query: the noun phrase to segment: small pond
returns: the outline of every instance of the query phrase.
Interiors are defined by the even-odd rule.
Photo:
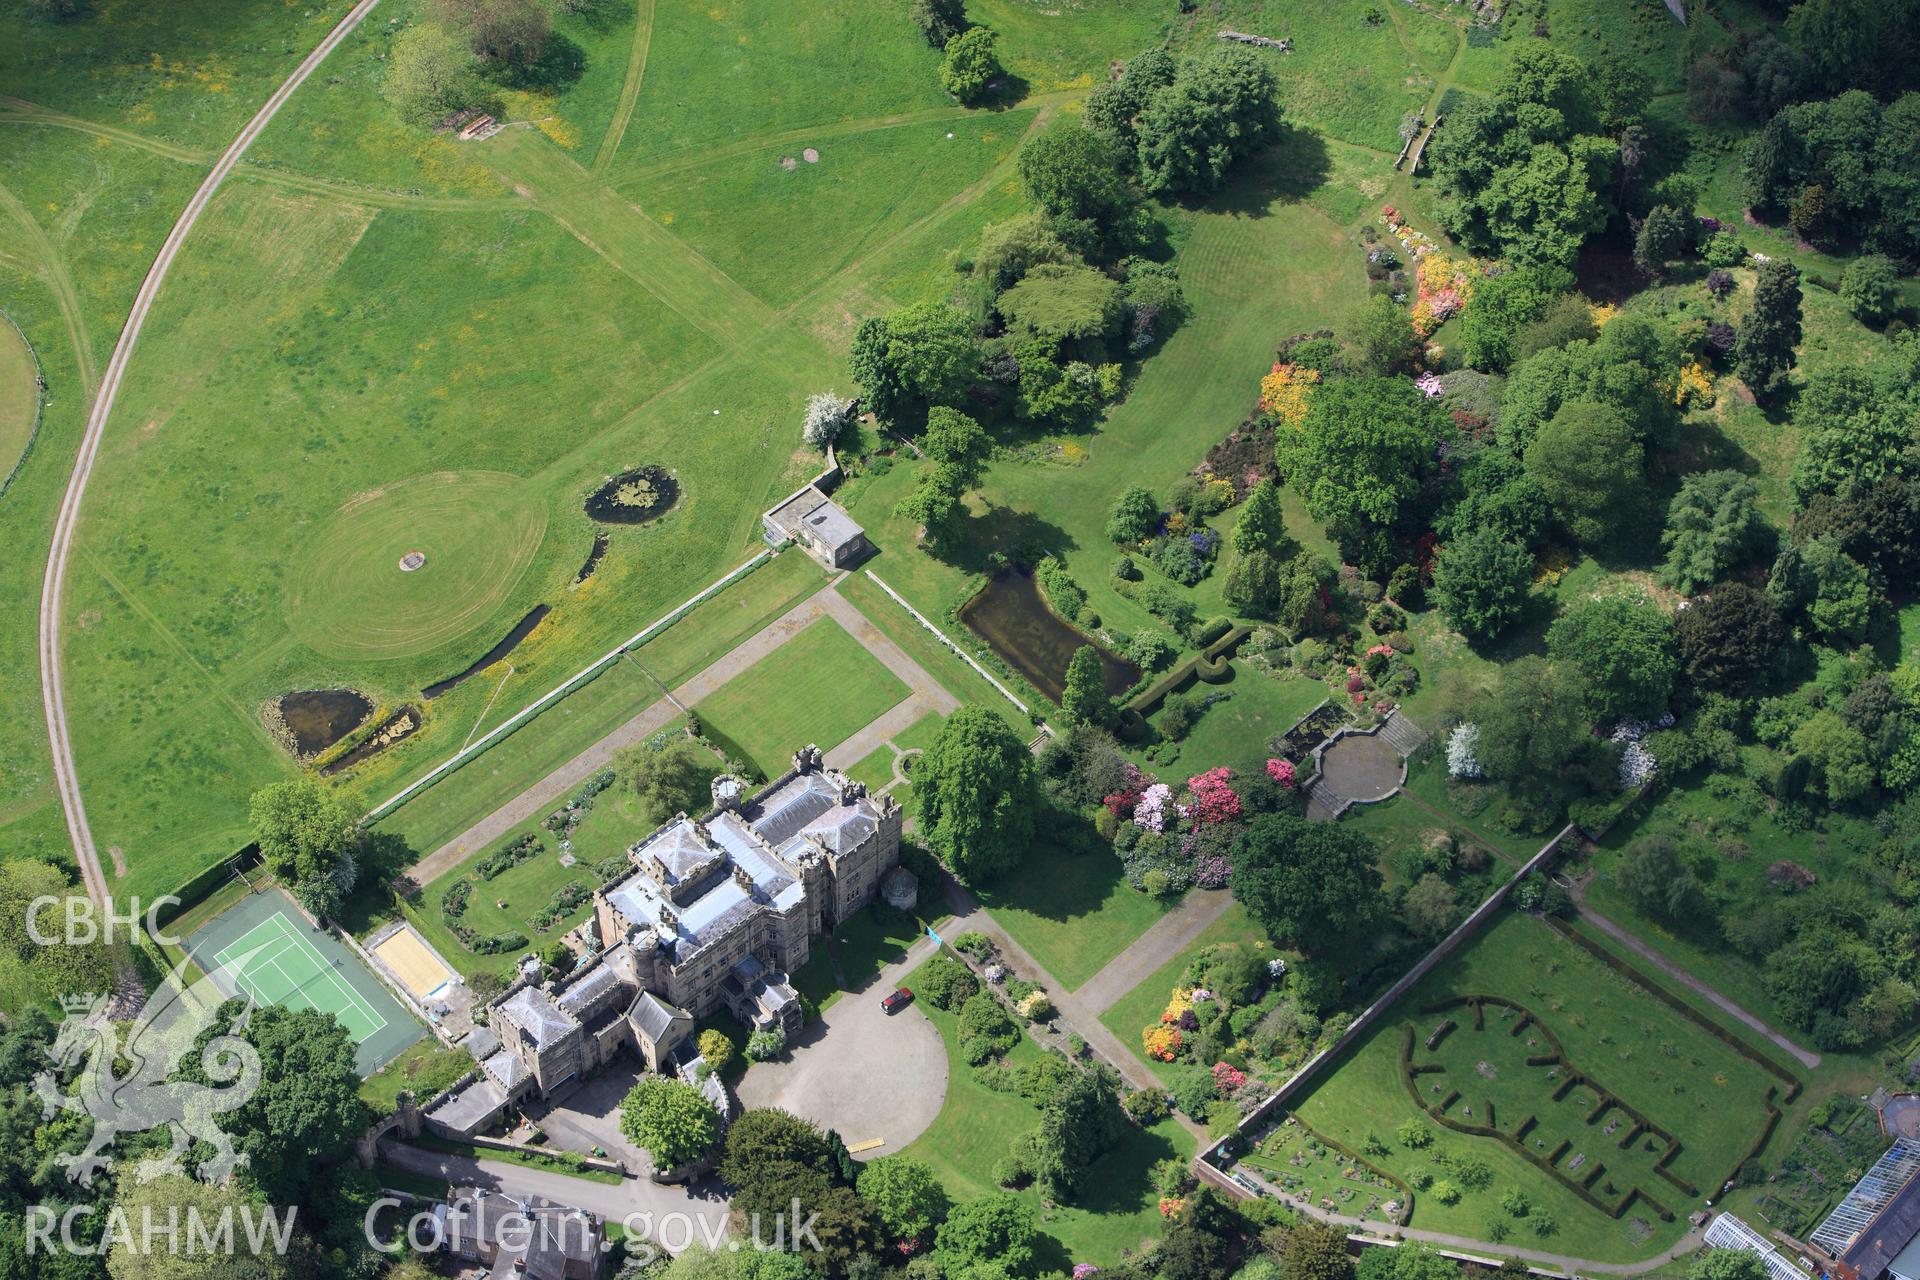
[[[281,696],[272,703],[271,714],[277,716],[284,741],[289,742],[295,755],[302,760],[309,759],[335,744],[361,725],[372,712],[374,704],[369,698],[352,689],[296,690]]]
[[[1055,614],[1048,606],[1031,574],[1022,568],[1010,568],[998,574],[960,610],[960,620],[985,641],[991,649],[1047,697],[1057,703],[1062,695],[1067,668],[1076,650],[1094,641]],[[1132,687],[1143,674],[1139,667],[1095,643],[1102,665],[1107,693],[1117,695]]]
[[[572,585],[576,587],[588,580],[594,573],[608,550],[610,543],[609,535],[603,532],[595,534],[589,555],[574,578]]]
[[[428,686],[422,692],[424,698],[433,699],[444,694],[479,672],[503,659],[516,648],[550,611],[550,606],[541,603],[523,617],[505,636],[475,662],[461,672]]]
[[[364,741],[338,758],[320,767],[320,774],[330,776],[349,769],[416,732],[422,723],[419,713],[411,706],[403,706],[384,722]]]
[[[652,464],[631,469],[608,479],[585,500],[585,512],[592,519],[603,523],[622,524],[642,524],[657,518],[676,504],[680,492],[677,481],[665,468]]]

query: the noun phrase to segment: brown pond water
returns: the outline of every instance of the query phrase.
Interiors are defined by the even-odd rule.
[[[503,659],[529,634],[550,611],[550,606],[543,603],[537,606],[521,619],[507,635],[471,665],[459,673],[428,686],[422,692],[424,698],[433,699],[449,691],[470,677]]]
[[[1045,696],[1057,703],[1062,695],[1067,668],[1076,650],[1094,641],[1059,617],[1048,606],[1030,572],[1011,567],[998,574],[959,611],[960,620]],[[1132,687],[1142,676],[1141,668],[1095,643],[1103,668],[1105,686],[1109,694],[1118,694]]]
[[[364,722],[373,709],[372,701],[357,691],[349,689],[298,690],[284,695],[277,702],[278,713],[290,736],[295,754],[304,759],[314,756],[342,739]]]

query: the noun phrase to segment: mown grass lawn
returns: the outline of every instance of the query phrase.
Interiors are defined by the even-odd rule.
[[[1710,1198],[1762,1128],[1762,1096],[1775,1078],[1532,917],[1506,913],[1409,993],[1295,1107],[1305,1122],[1356,1150],[1372,1135],[1383,1138],[1390,1150],[1373,1161],[1403,1178],[1421,1166],[1445,1178],[1435,1159],[1441,1153],[1482,1159],[1494,1173],[1490,1185],[1447,1207],[1431,1196],[1417,1196],[1411,1226],[1480,1236],[1501,1213],[1498,1199],[1508,1187],[1521,1187],[1557,1230],[1540,1238],[1527,1221],[1512,1222],[1514,1242],[1580,1257],[1622,1262],[1652,1256],[1672,1243],[1685,1229],[1685,1215],[1700,1206],[1663,1181],[1656,1192],[1679,1217],[1667,1224],[1640,1205],[1616,1222],[1528,1164],[1498,1139],[1462,1135],[1426,1120],[1436,1140],[1429,1150],[1406,1150],[1394,1134],[1402,1120],[1422,1118],[1401,1078],[1400,1057],[1406,1027],[1416,1034],[1416,1060],[1425,1060],[1424,1040],[1446,1015],[1422,1011],[1432,1002],[1452,995],[1493,994],[1521,1003],[1558,1037],[1570,1062],[1676,1135],[1684,1148],[1671,1166]],[[1495,1111],[1503,1129],[1537,1108],[1544,1125],[1551,1109],[1546,1099],[1528,1103],[1516,1097]],[[1449,1077],[1448,1085],[1476,1098],[1474,1081],[1495,1086],[1469,1059],[1467,1084]],[[1589,1146],[1618,1141],[1593,1134]]]
[[[704,733],[724,749],[736,749],[770,778],[784,771],[793,752],[812,742],[827,752],[909,695],[909,690],[833,618],[819,618],[779,648],[694,706]]]
[[[830,936],[816,937],[811,943],[809,961],[791,976],[796,989],[824,1010],[838,1001],[844,994],[864,989],[883,968],[904,959],[911,944],[925,934],[918,919],[902,919],[869,906],[842,923]],[[935,909],[930,913],[936,916],[945,914]]]
[[[1047,1207],[1034,1187],[1017,1193],[1035,1208],[1043,1238],[1039,1264],[1048,1272],[1067,1272],[1077,1263],[1111,1266],[1149,1237],[1158,1236],[1163,1225],[1147,1171],[1160,1159],[1192,1157],[1196,1148],[1192,1137],[1172,1119],[1146,1130],[1128,1126],[1121,1142],[1086,1170],[1086,1191],[1079,1204]],[[916,1005],[940,1031],[947,1049],[949,1066],[946,1102],[932,1127],[902,1153],[931,1164],[956,1203],[997,1191],[992,1167],[1039,1123],[1039,1112],[1020,1095],[995,1092],[978,1081],[958,1048],[957,1015],[931,1008],[923,1001]],[[1006,1060],[1016,1066],[1034,1059],[1043,1050],[1025,1037]]]
[[[1263,764],[1269,740],[1282,734],[1333,693],[1324,681],[1291,674],[1273,675],[1236,660],[1233,679],[1220,686],[1196,683],[1185,692],[1193,698],[1224,694],[1223,700],[1205,708],[1171,760],[1160,764],[1145,763],[1144,752],[1135,753],[1147,769],[1171,781],[1182,780],[1223,764],[1238,768]]]
[[[673,687],[705,667],[819,588],[824,579],[816,565],[802,554],[779,554],[661,631],[585,685],[562,698],[458,770],[433,783],[381,821],[377,829],[403,836],[418,854],[428,854],[653,704],[661,695],[660,685]]]
[[[1035,840],[1018,867],[1001,881],[978,889],[981,902],[992,911],[995,921],[1070,991],[1082,985],[1158,920],[1174,904],[1128,886],[1119,858],[1104,850],[1073,853],[1041,839]]]

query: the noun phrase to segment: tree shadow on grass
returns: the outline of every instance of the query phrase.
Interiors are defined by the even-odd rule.
[[[1326,182],[1331,174],[1330,156],[1324,140],[1316,133],[1301,128],[1285,127],[1275,145],[1244,162],[1222,191],[1209,198],[1191,202],[1191,207],[1237,216],[1257,218],[1269,215],[1275,203],[1294,203],[1305,199]]]
[[[523,64],[499,66],[492,71],[491,79],[509,89],[533,92],[556,92],[571,86],[583,76],[587,60],[585,52],[574,40],[557,31],[548,37],[537,56]]]
[[[994,887],[978,889],[978,896],[989,909],[1015,909],[1043,920],[1064,923],[1098,914],[1117,885],[1125,889],[1120,860],[1091,853],[1074,854],[1049,842],[1041,842],[1027,857],[1020,874]]]

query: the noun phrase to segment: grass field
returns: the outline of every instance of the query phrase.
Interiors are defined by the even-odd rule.
[[[1259,759],[1269,739],[1280,735],[1331,695],[1325,682],[1292,675],[1277,677],[1236,661],[1232,681],[1221,686],[1197,685],[1188,691],[1191,696],[1224,693],[1227,698],[1206,708],[1169,762],[1144,766],[1168,779],[1189,777],[1222,764],[1239,766]]]
[[[782,772],[794,751],[810,742],[828,751],[908,696],[909,690],[834,619],[820,617],[792,639],[695,706],[704,732],[721,746],[731,744],[770,778]]]
[[[1542,1216],[1557,1228],[1534,1247],[1600,1260],[1623,1261],[1654,1255],[1678,1238],[1697,1202],[1655,1178],[1656,1193],[1680,1219],[1670,1223],[1638,1204],[1618,1220],[1607,1217],[1525,1162],[1500,1139],[1460,1134],[1425,1119],[1435,1141],[1427,1150],[1408,1150],[1394,1132],[1403,1119],[1422,1119],[1400,1075],[1405,1028],[1413,1029],[1415,1062],[1435,1058],[1424,1042],[1446,1016],[1460,1025],[1440,1042],[1445,1092],[1463,1091],[1453,1114],[1474,1105],[1477,1124],[1485,1121],[1484,1099],[1493,1098],[1500,1128],[1516,1127],[1528,1113],[1538,1116],[1549,1155],[1560,1134],[1578,1142],[1566,1155],[1589,1152],[1582,1176],[1603,1160],[1611,1180],[1624,1191],[1629,1176],[1653,1176],[1636,1161],[1652,1153],[1618,1151],[1619,1134],[1605,1134],[1611,1115],[1588,1127],[1587,1114],[1550,1098],[1558,1085],[1522,1061],[1545,1047],[1510,1044],[1514,1022],[1488,1004],[1483,1032],[1474,1032],[1469,1012],[1423,1012],[1435,1001],[1466,995],[1500,996],[1526,1007],[1563,1047],[1567,1061],[1677,1137],[1683,1149],[1669,1167],[1710,1197],[1762,1129],[1764,1097],[1773,1077],[1528,915],[1504,915],[1407,995],[1294,1109],[1315,1129],[1357,1150],[1371,1134],[1392,1148],[1374,1162],[1404,1179],[1421,1169],[1464,1186],[1453,1162],[1477,1159],[1492,1173],[1483,1189],[1467,1191],[1455,1205],[1418,1195],[1411,1226],[1479,1236],[1499,1216],[1502,1192],[1520,1186],[1533,1201],[1535,1219],[1511,1223],[1516,1239],[1535,1237]],[[1421,1075],[1416,1086],[1428,1091],[1435,1078]]]
[[[773,559],[654,636],[580,689],[568,695],[466,765],[419,793],[382,821],[377,829],[402,837],[421,855],[433,851],[477,820],[592,745],[658,699],[661,685],[673,687],[772,621],[821,585],[823,578],[813,562],[801,554],[785,554]]]
[[[1161,1230],[1156,1196],[1146,1174],[1158,1159],[1192,1157],[1194,1140],[1171,1119],[1146,1130],[1126,1126],[1122,1142],[1087,1169],[1087,1194],[1077,1206],[1047,1206],[1033,1187],[1018,1193],[1036,1209],[1043,1238],[1037,1251],[1041,1268],[1063,1273],[1080,1261],[1109,1266]],[[1036,1109],[1019,1095],[996,1092],[978,1081],[958,1048],[957,1015],[917,1004],[940,1031],[948,1051],[949,1066],[947,1099],[933,1126],[904,1152],[930,1164],[955,1200],[967,1200],[994,1190],[993,1167],[1039,1121]],[[1025,1037],[1006,1060],[1016,1067],[1043,1052]]]
[[[10,324],[0,324],[0,485],[14,469],[31,439],[39,408],[39,392],[35,381],[36,371],[32,354],[20,332]]]
[[[1077,989],[1163,915],[1173,903],[1133,889],[1126,882],[1119,858],[1101,850],[1074,854],[1039,840],[1025,854],[1019,872],[1000,883],[982,888],[978,894],[999,924],[1069,990]]]

